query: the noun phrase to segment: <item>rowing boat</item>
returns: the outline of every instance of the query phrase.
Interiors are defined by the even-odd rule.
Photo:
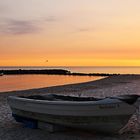
[[[54,94],[49,94],[45,95],[41,95],[23,96],[9,96],[8,98],[8,102],[11,108],[13,116],[16,118],[19,117],[26,119],[34,120],[38,123],[39,121],[57,125],[83,129],[90,130],[94,130],[102,132],[116,133],[117,132],[127,123],[130,118],[135,112],[138,107],[139,107],[140,101],[139,95],[123,95],[112,97],[101,98],[87,97],[83,97],[69,96]]]

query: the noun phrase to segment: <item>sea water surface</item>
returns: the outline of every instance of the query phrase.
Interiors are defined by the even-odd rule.
[[[57,75],[3,75],[5,76],[0,76],[0,92],[10,91],[17,90],[21,90],[35,88],[48,87],[52,86],[68,84],[85,82],[100,79],[104,77],[100,77],[96,76],[97,77],[89,76],[75,76]],[[85,73],[107,73],[114,74],[112,73],[119,74],[140,74],[140,67],[110,67],[112,66],[106,67],[90,67],[92,66],[87,67],[81,66],[82,67],[77,66],[67,67],[69,66],[50,67],[46,66],[40,67],[36,66],[32,67],[23,66],[25,67],[18,66],[20,67],[2,67],[1,65],[0,70],[9,70],[28,69],[63,69],[68,70],[72,72]]]
[[[48,87],[52,86],[63,85],[67,84],[78,83],[90,81],[97,80],[102,78],[104,77],[94,76],[75,76],[57,75],[3,75],[5,76],[0,76],[0,92],[13,91],[18,90],[22,90],[36,88]]]

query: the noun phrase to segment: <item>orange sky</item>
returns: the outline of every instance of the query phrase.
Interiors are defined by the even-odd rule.
[[[12,0],[5,0],[0,3],[0,66],[140,66],[140,41],[139,37],[140,35],[140,7],[139,9],[140,1],[138,0],[116,0],[118,1],[110,0],[70,0],[50,0],[46,1],[42,0],[30,1],[24,0],[26,1]]]

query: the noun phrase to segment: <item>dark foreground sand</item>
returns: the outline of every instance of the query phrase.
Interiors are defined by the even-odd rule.
[[[0,93],[0,140],[133,140],[139,140],[140,138],[140,119],[137,119],[136,115],[134,115],[126,127],[124,133],[119,135],[110,135],[98,134],[95,132],[89,132],[77,130],[74,130],[70,129],[64,132],[49,133],[43,130],[26,128],[21,125],[20,124],[15,122],[11,115],[11,111],[8,105],[7,104],[7,97],[10,95],[18,95],[29,94],[27,95],[36,94],[58,93],[65,94],[77,95],[86,96],[94,96],[101,97],[118,95],[123,94],[140,94],[140,75],[120,75],[118,76],[113,76],[100,80],[85,83],[68,85],[52,87],[47,88],[35,89],[23,91],[19,91],[4,93]]]

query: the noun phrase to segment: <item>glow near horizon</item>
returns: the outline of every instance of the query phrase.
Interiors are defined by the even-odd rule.
[[[32,0],[28,1],[14,0],[13,1],[7,0],[3,1],[1,0],[0,7],[0,66],[35,66],[41,66],[140,66],[140,41],[139,37],[140,27],[140,7],[139,9],[140,1],[138,0],[116,0],[80,0],[72,1],[64,0],[51,0],[47,1],[41,0]]]

